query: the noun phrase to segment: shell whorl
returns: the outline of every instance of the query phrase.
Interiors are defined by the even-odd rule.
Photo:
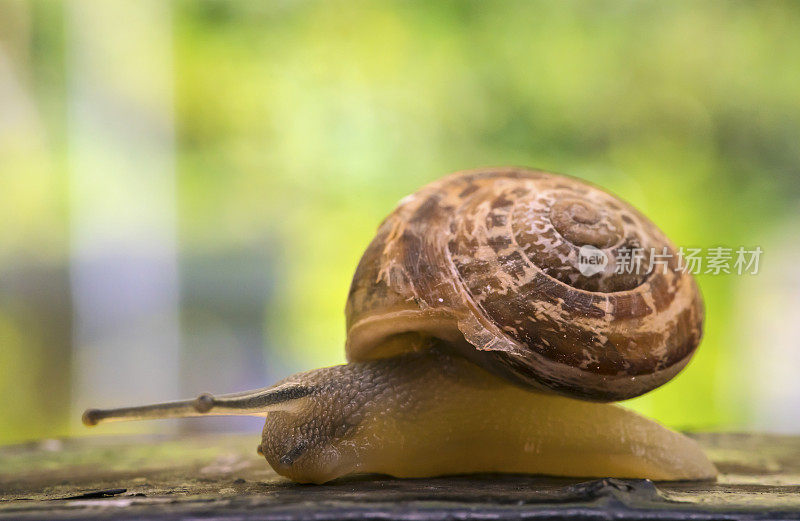
[[[430,184],[406,198],[384,222],[365,253],[354,276],[347,306],[348,358],[354,361],[391,356],[405,350],[424,348],[426,338],[438,337],[486,368],[524,385],[590,400],[618,400],[640,395],[668,381],[684,367],[700,340],[703,320],[702,300],[692,276],[678,270],[675,248],[653,223],[629,205],[597,187],[573,178],[521,168],[501,168],[457,173]],[[625,253],[637,248],[649,253],[652,247],[668,266],[650,266],[648,254],[632,272],[618,273],[615,266]],[[601,272],[585,275],[578,267],[578,254],[588,245],[598,250],[610,261]]]

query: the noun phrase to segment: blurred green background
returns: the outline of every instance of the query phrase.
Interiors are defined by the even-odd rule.
[[[759,275],[699,275],[707,306],[706,336],[689,368],[668,385],[628,404],[676,428],[800,431],[800,320],[800,243],[800,2],[510,1],[231,2],[189,1],[28,2],[0,0],[0,443],[85,432],[78,422],[81,409],[189,396],[201,391],[227,392],[265,385],[294,371],[343,362],[344,300],[356,264],[378,224],[402,196],[451,171],[490,165],[524,165],[577,175],[610,189],[642,209],[680,246],[763,248]],[[103,427],[103,432],[256,428],[260,421],[200,420]]]

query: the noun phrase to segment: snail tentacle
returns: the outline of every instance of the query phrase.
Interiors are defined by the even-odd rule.
[[[285,384],[249,391],[216,396],[205,393],[193,399],[130,407],[107,409],[88,409],[83,413],[82,420],[85,426],[94,426],[100,423],[137,420],[178,418],[204,416],[262,416],[271,411],[287,408],[289,404],[314,393],[314,388],[297,384]]]

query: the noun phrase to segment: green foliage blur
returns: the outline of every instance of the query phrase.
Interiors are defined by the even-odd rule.
[[[754,247],[789,229],[797,243],[800,185],[800,4],[794,2],[520,1],[218,2],[185,0],[170,4],[171,48],[175,137],[176,212],[179,256],[198,256],[270,243],[277,268],[275,292],[262,317],[274,343],[267,361],[296,369],[343,362],[344,304],[352,272],[380,221],[405,194],[451,171],[493,165],[526,165],[582,177],[618,193],[653,219],[676,244],[694,247]],[[26,265],[68,270],[69,256],[69,42],[64,3],[0,1],[0,75],[13,73],[34,118],[21,124],[0,100],[0,277]],[[739,275],[699,275],[708,314],[704,341],[687,370],[666,386],[628,404],[671,426],[696,429],[748,428],[758,414],[748,362],[761,345],[743,330],[740,312],[753,304],[752,280]],[[78,433],[71,410],[52,406],[52,386],[69,386],[70,358],[53,358],[36,324],[46,319],[39,311],[0,297],[0,442]],[[759,278],[776,269],[780,252],[766,249]],[[131,59],[148,60],[132,42]]]

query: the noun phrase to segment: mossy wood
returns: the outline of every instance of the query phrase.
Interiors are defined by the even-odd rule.
[[[730,434],[694,435],[722,473],[716,483],[652,483],[636,480],[588,480],[506,475],[400,480],[376,476],[338,480],[322,486],[297,485],[277,475],[254,453],[253,434],[171,438],[143,437],[92,437],[65,441],[53,440],[0,448],[0,519],[178,519],[197,516],[225,519],[325,520],[346,518],[351,520],[392,519],[528,519],[592,518],[612,514],[619,519],[640,519],[643,515],[665,519],[716,518],[724,515],[727,519],[796,519],[800,514],[800,437]]]

